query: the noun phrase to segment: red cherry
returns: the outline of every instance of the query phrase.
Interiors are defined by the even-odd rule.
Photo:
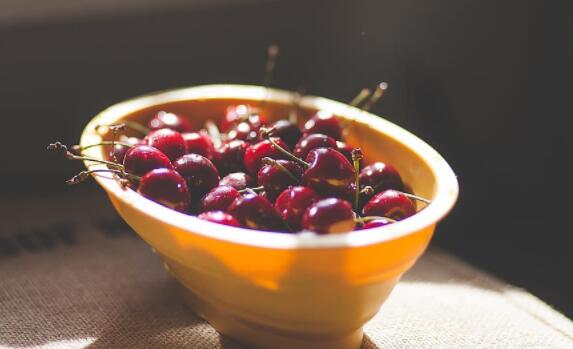
[[[259,195],[248,193],[238,198],[228,207],[227,212],[236,218],[240,222],[242,226],[251,229],[271,231],[284,231],[284,225],[280,217],[270,202],[265,198]]]
[[[199,214],[197,218],[205,220],[215,223],[222,224],[230,226],[240,227],[240,224],[234,217],[227,213],[220,211],[210,211]]]
[[[297,125],[287,120],[282,119],[275,122],[271,127],[272,131],[272,136],[282,139],[289,148],[293,149],[302,136],[302,132]]]
[[[109,154],[109,159],[113,161],[117,161],[119,163],[123,163],[126,154],[129,149],[136,145],[140,144],[142,141],[141,139],[134,137],[130,137],[122,136],[120,139],[121,144],[116,143],[113,147]],[[127,146],[128,143],[131,146]]]
[[[317,133],[327,135],[337,140],[342,140],[342,129],[338,118],[329,112],[324,111],[320,111],[312,116],[305,124],[303,128],[305,134],[312,134]]]
[[[363,214],[366,216],[377,216],[388,217],[395,220],[401,220],[410,216],[416,213],[416,208],[412,200],[402,193],[398,191],[390,189],[379,193],[372,198],[363,208]]]
[[[247,143],[241,140],[234,140],[224,144],[221,148],[217,149],[213,158],[213,161],[216,165],[222,175],[234,172],[240,172],[244,171],[244,158],[246,149],[249,145]]]
[[[260,139],[258,133],[258,128],[254,127],[247,122],[240,122],[228,132],[228,139],[231,140],[240,139],[238,140],[243,140],[249,143],[255,143],[261,140]]]
[[[245,152],[244,159],[244,164],[246,169],[248,173],[255,175],[257,174],[262,165],[262,159],[266,157],[274,159],[285,159],[286,157],[283,153],[276,149],[274,145],[268,140],[264,140],[259,142],[248,147]],[[272,137],[273,141],[283,148],[288,150],[288,146],[279,138]]]
[[[197,154],[186,154],[176,160],[173,164],[174,169],[185,179],[188,188],[195,197],[201,197],[219,184],[219,175],[217,169],[209,159]]]
[[[224,177],[219,181],[219,186],[230,186],[238,190],[246,189],[246,188],[255,186],[255,182],[252,177],[243,172],[234,172],[236,173],[231,173]]]
[[[140,194],[162,205],[181,212],[187,212],[189,208],[191,197],[185,181],[181,175],[172,169],[161,168],[152,170],[142,177],[137,190]]]
[[[275,208],[284,221],[294,230],[298,231],[302,229],[302,217],[307,208],[312,204],[320,200],[320,196],[310,188],[302,186],[294,186],[283,191],[277,198],[275,202]]]
[[[233,127],[233,126],[242,121],[248,122],[249,124],[258,128],[266,123],[266,117],[262,115],[256,110],[252,107],[248,105],[240,104],[242,105],[230,106],[228,107],[224,116],[220,123],[220,130],[225,133],[229,132]]]
[[[285,189],[292,185],[296,185],[300,183],[302,177],[303,169],[295,162],[287,160],[273,160],[269,158],[264,158],[263,161],[264,164],[259,171],[257,177],[259,185],[264,187],[265,193],[267,198],[272,201]]]
[[[355,229],[354,214],[352,206],[348,201],[336,198],[328,198],[319,201],[309,206],[304,213],[302,221],[303,228],[320,234],[332,234],[343,233],[351,231]]]
[[[159,130],[153,131],[146,136],[145,139],[146,144],[156,148],[165,154],[172,162],[178,158],[187,153],[186,143],[182,135],[178,132],[171,129],[164,128]]]
[[[379,219],[374,219],[367,222],[361,227],[361,230],[369,229],[379,227],[385,226],[394,223],[390,220],[385,218],[377,218]]]
[[[138,176],[143,176],[150,171],[155,169],[162,168],[172,169],[173,167],[168,157],[157,149],[146,145],[138,145],[129,149],[126,153],[123,164],[126,172]]]
[[[353,162],[352,155],[352,151],[356,148],[343,142],[339,141],[336,142],[337,146],[337,150],[343,154],[351,163]],[[360,162],[360,168],[364,167],[363,166],[363,159],[361,159]]]
[[[388,189],[393,189],[401,191],[403,190],[403,182],[397,170],[391,165],[380,162],[376,162],[367,166],[361,170],[359,177],[360,182],[362,186],[371,186],[377,193]]]
[[[293,152],[294,155],[302,159],[305,159],[311,150],[318,148],[332,148],[337,149],[337,145],[335,139],[326,135],[320,134],[308,134],[310,135],[303,136],[296,145]]]
[[[199,209],[201,212],[210,211],[226,211],[232,202],[237,198],[241,196],[239,192],[235,188],[228,186],[219,186],[214,188],[207,194],[202,198],[199,204]]]
[[[186,117],[179,114],[172,113],[170,112],[160,111],[155,114],[153,118],[149,121],[148,126],[150,130],[157,130],[167,128],[174,130],[181,133],[186,132],[192,132],[192,126]]]
[[[204,131],[200,131],[198,132],[184,133],[182,135],[185,141],[187,148],[187,152],[197,154],[205,157],[211,160],[215,151],[213,143],[209,135]]]
[[[309,163],[309,168],[303,173],[303,183],[323,195],[333,195],[338,196],[345,192],[350,185],[355,181],[355,172],[351,163],[339,152],[331,148],[319,148],[311,151],[306,158],[306,162]]]

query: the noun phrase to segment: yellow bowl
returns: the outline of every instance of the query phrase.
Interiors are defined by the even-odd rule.
[[[304,96],[299,104],[305,111],[328,110],[348,121],[346,127],[348,143],[361,147],[368,161],[381,160],[394,164],[415,193],[432,199],[431,204],[410,218],[386,227],[329,236],[271,233],[219,225],[179,213],[148,200],[131,190],[124,190],[112,177],[97,175],[96,180],[105,190],[120,215],[161,256],[167,270],[181,283],[185,301],[220,332],[254,348],[330,348],[359,348],[362,340],[362,327],[379,309],[399,279],[415,262],[427,247],[436,225],[452,208],[458,195],[458,185],[455,175],[444,159],[428,145],[407,131],[379,117],[338,102],[318,97]],[[294,97],[290,92],[253,86],[231,85],[207,85],[154,93],[117,104],[101,112],[86,127],[80,140],[83,146],[109,139],[95,131],[97,125],[119,123],[126,119],[146,121],[154,111],[163,110],[187,113],[199,127],[208,119],[217,120],[222,116],[226,106],[232,103],[257,104],[275,119],[286,118]],[[97,158],[105,157],[102,149],[90,148],[87,154]],[[90,169],[104,168],[99,164],[85,163]]]

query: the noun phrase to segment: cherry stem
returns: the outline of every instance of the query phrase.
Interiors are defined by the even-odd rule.
[[[351,154],[354,168],[355,176],[355,187],[354,204],[354,208],[358,210],[359,203],[360,189],[359,182],[360,160],[364,157],[360,148],[356,148],[352,150]]]
[[[264,186],[257,186],[259,187],[247,188],[246,188],[238,190],[239,193],[254,192],[256,194],[257,191],[261,191],[265,189]]]
[[[431,201],[422,197],[415,195],[403,192],[401,192],[402,194],[411,199],[412,199],[423,202],[424,203],[428,205],[432,202]]]
[[[370,89],[366,88],[363,88],[352,100],[349,104],[354,107],[358,107],[365,99],[369,97],[371,93]]]
[[[279,47],[275,44],[271,44],[267,50],[267,59],[265,67],[265,75],[263,85],[267,89],[271,84],[274,71],[279,51]]]
[[[302,97],[304,93],[304,89],[302,85],[293,95],[293,98],[291,106],[288,117],[289,121],[294,124],[297,124],[299,118],[300,108],[300,104]]]
[[[96,131],[98,131],[102,128],[106,127],[112,130],[113,131],[121,131],[127,128],[134,130],[146,136],[149,132],[150,134],[150,129],[139,123],[134,121],[129,120],[125,120],[127,121],[123,121],[121,124],[113,125],[97,125],[96,127]]]
[[[77,160],[90,161],[105,164],[122,170],[124,169],[123,165],[116,163],[104,160],[83,156],[75,155],[68,150],[67,146],[66,146],[60,142],[56,142],[48,145],[47,150],[57,152],[64,156],[66,158],[70,160]]]
[[[141,177],[129,174],[125,172],[120,170],[106,169],[97,169],[95,170],[91,170],[83,171],[79,173],[70,179],[66,181],[66,184],[71,185],[79,184],[89,178],[91,174],[98,173],[112,173],[117,175],[123,178],[124,177],[132,181],[140,181]]]
[[[364,222],[372,221],[373,220],[384,219],[389,221],[392,223],[398,222],[397,221],[391,218],[382,216],[366,216],[364,217],[359,217],[354,220],[358,222],[364,224]]]
[[[133,145],[131,144],[119,141],[101,141],[100,143],[92,144],[84,146],[76,145],[72,146],[71,148],[72,152],[79,155],[82,152],[87,149],[99,146],[115,145],[119,145],[127,147],[132,147]]]
[[[221,146],[222,142],[222,137],[219,129],[216,124],[213,121],[209,120],[205,122],[205,126],[207,129],[207,131],[213,141],[215,147],[217,148]]]
[[[300,182],[298,178],[288,169],[280,163],[274,159],[267,157],[266,157],[262,159],[262,163],[266,165],[275,166],[276,166],[283,172],[289,176],[295,183],[300,184]]]
[[[294,161],[300,165],[305,169],[310,167],[310,164],[299,158],[294,155],[279,145],[271,138],[270,134],[272,133],[273,129],[271,128],[272,129],[261,128],[260,130],[260,134],[261,138],[267,140],[278,150],[290,159]]]
[[[385,91],[388,87],[388,84],[385,82],[381,82],[376,88],[374,92],[368,101],[365,103],[361,109],[365,111],[369,111],[374,105],[383,95]]]
[[[374,188],[370,186],[365,186],[364,188],[360,190],[360,194],[366,195],[367,196],[372,196],[375,192]]]

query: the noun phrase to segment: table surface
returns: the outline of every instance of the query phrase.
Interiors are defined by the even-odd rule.
[[[223,337],[181,303],[175,283],[164,271],[158,257],[119,218],[102,195],[86,196],[40,198],[34,201],[0,203],[2,215],[0,237],[0,348],[215,348],[234,349],[243,347],[231,340]],[[378,314],[366,325],[363,349],[396,348],[573,348],[573,323],[524,290],[516,288],[472,267],[440,250],[431,247],[398,285]]]

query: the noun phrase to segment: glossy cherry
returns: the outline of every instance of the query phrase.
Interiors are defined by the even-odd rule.
[[[209,159],[197,154],[186,154],[176,160],[173,164],[174,169],[184,178],[191,193],[196,197],[201,197],[219,184],[219,174],[217,169]]]
[[[167,128],[174,130],[181,133],[187,132],[191,132],[193,128],[191,124],[186,117],[180,114],[173,113],[164,111],[158,111],[149,122],[148,126],[150,130],[157,130]]]
[[[226,211],[232,202],[237,198],[241,196],[238,190],[230,186],[218,186],[214,188],[201,199],[199,205],[199,212],[212,211]]]
[[[395,220],[401,220],[410,216],[416,213],[416,207],[412,200],[402,193],[398,191],[390,189],[377,194],[363,207],[363,216],[377,216],[388,217]]]
[[[248,147],[245,152],[244,159],[244,164],[247,172],[253,175],[257,174],[262,165],[262,159],[266,157],[274,159],[286,159],[287,157],[274,146],[269,140],[265,139],[265,140],[259,142]],[[272,137],[273,141],[281,147],[288,151],[288,147],[285,142],[280,139],[276,137]]]
[[[385,226],[393,223],[392,220],[385,218],[381,217],[381,218],[374,219],[367,222],[360,228],[362,230]]]
[[[160,168],[152,170],[142,177],[137,190],[140,194],[162,205],[181,212],[187,212],[191,201],[191,196],[184,179],[179,173],[171,169]]]
[[[145,145],[138,145],[131,148],[126,152],[123,163],[126,172],[139,176],[143,176],[150,171],[155,169],[162,168],[172,169],[173,167],[168,157],[156,148]]]
[[[254,108],[248,105],[241,104],[239,105],[229,106],[226,110],[225,114],[219,125],[220,130],[225,133],[229,132],[236,124],[243,121],[248,123],[256,128],[260,127],[266,123],[266,117]]]
[[[302,132],[297,125],[287,120],[282,119],[275,122],[270,129],[272,130],[272,136],[282,139],[289,148],[293,149],[302,136]]]
[[[249,175],[243,172],[235,172],[227,175],[220,180],[219,183],[220,186],[230,186],[238,190],[246,189],[246,188],[255,186],[255,180]]]
[[[187,153],[192,153],[200,155],[205,157],[211,160],[215,151],[214,145],[209,135],[204,131],[195,132],[183,133],[182,135],[185,141],[187,149]]]
[[[253,126],[247,122],[240,122],[229,131],[227,135],[228,140],[233,140],[237,139],[245,141],[249,143],[255,143],[261,140],[260,139],[258,133],[258,128]]]
[[[332,148],[337,149],[337,145],[335,139],[329,136],[321,134],[310,134],[301,138],[294,148],[293,153],[296,156],[302,159],[305,159],[311,150],[318,148]]]
[[[187,153],[186,143],[182,135],[178,132],[167,128],[157,130],[153,131],[145,137],[145,143],[150,146],[156,148],[162,152],[172,161],[174,161],[178,158]]]
[[[317,133],[327,135],[337,140],[342,140],[342,130],[339,119],[331,113],[326,111],[319,111],[311,117],[304,125],[303,129],[305,134],[310,134]]]
[[[328,198],[319,201],[309,206],[306,210],[303,216],[302,223],[304,229],[315,232],[319,234],[332,234],[343,233],[351,231],[355,229],[354,213],[352,209],[352,205],[348,201],[336,198]]]
[[[355,181],[355,172],[352,164],[341,153],[334,149],[330,148],[319,148],[311,151],[307,156],[306,161],[309,165],[303,175],[303,181],[304,185],[309,186],[320,194],[326,196],[334,195],[339,196]]]
[[[302,217],[308,207],[314,203],[320,200],[320,196],[310,188],[302,186],[293,186],[283,191],[277,198],[275,202],[275,208],[282,218],[293,230],[298,231],[302,229]]]
[[[399,173],[393,166],[382,162],[376,162],[363,168],[360,173],[359,178],[361,186],[370,186],[375,189],[376,192],[380,192],[388,189],[392,189],[402,191],[404,188],[403,182]]]
[[[257,181],[259,185],[264,187],[266,197],[272,202],[284,190],[290,186],[300,184],[303,172],[303,169],[295,162],[288,160],[273,160],[269,158],[264,158],[263,161],[264,164],[259,171],[257,177]]]
[[[245,169],[244,164],[244,160],[245,152],[249,144],[241,140],[234,140],[224,144],[218,149],[216,151],[213,158],[213,161],[219,170],[220,174],[223,175],[234,172],[243,172]]]
[[[119,143],[114,144],[114,145],[109,153],[109,160],[123,164],[124,159],[126,154],[129,149],[136,145],[140,144],[144,140],[134,137],[130,137],[122,136]],[[131,146],[126,146],[129,144]]]
[[[240,227],[240,224],[236,218],[229,214],[221,211],[208,211],[198,215],[198,218],[215,223],[231,226]]]
[[[271,231],[284,231],[285,227],[280,217],[271,203],[265,198],[259,195],[248,193],[238,198],[228,207],[227,212],[236,218],[241,224],[241,226],[252,229]]]

